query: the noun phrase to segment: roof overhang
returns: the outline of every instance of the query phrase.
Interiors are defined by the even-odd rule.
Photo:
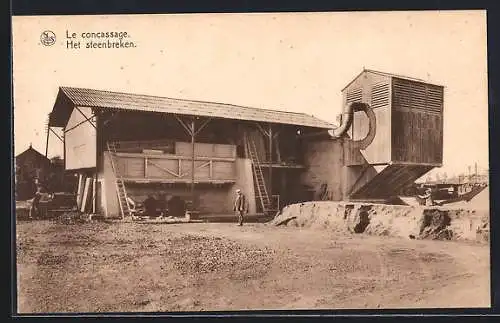
[[[303,113],[297,113],[274,110],[260,109],[220,103],[168,98],[97,90],[66,87],[60,87],[52,110],[49,117],[49,127],[64,127],[68,120],[75,106],[80,107],[89,107],[95,109],[103,109],[121,111],[153,112],[166,114],[225,119],[237,121],[247,121],[283,124],[322,129],[333,129],[337,127],[330,123]]]
[[[49,114],[49,121],[48,125],[51,127],[64,127],[69,119],[70,116],[75,105],[68,97],[60,87],[52,110]]]

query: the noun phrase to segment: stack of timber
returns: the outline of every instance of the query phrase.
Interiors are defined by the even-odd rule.
[[[83,213],[96,213],[96,200],[97,182],[95,177],[88,177],[84,175],[80,174],[78,181],[77,196],[76,194],[77,202],[77,206],[79,211]]]

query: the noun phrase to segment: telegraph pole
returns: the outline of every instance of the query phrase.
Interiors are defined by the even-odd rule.
[[[477,162],[475,162],[475,182],[479,181],[478,180],[478,169]]]

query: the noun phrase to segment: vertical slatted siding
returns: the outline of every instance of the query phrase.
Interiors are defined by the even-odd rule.
[[[392,128],[393,132],[392,141],[392,160],[398,162],[431,163],[442,163],[442,152],[443,146],[442,142],[443,130],[442,120],[443,116],[443,104],[444,96],[442,87],[402,79],[394,78],[393,83],[392,99],[393,103],[392,122]]]

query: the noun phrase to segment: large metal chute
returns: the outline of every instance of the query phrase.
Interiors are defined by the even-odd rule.
[[[365,112],[369,120],[369,130],[367,134],[363,139],[359,140],[353,141],[354,146],[360,149],[366,149],[374,139],[376,132],[376,118],[375,114],[369,105],[365,103],[359,102],[353,102],[348,104],[342,114],[341,120],[341,125],[337,128],[329,131],[329,133],[332,137],[337,138],[341,137],[349,130],[352,125],[354,117],[354,112],[359,111]]]

